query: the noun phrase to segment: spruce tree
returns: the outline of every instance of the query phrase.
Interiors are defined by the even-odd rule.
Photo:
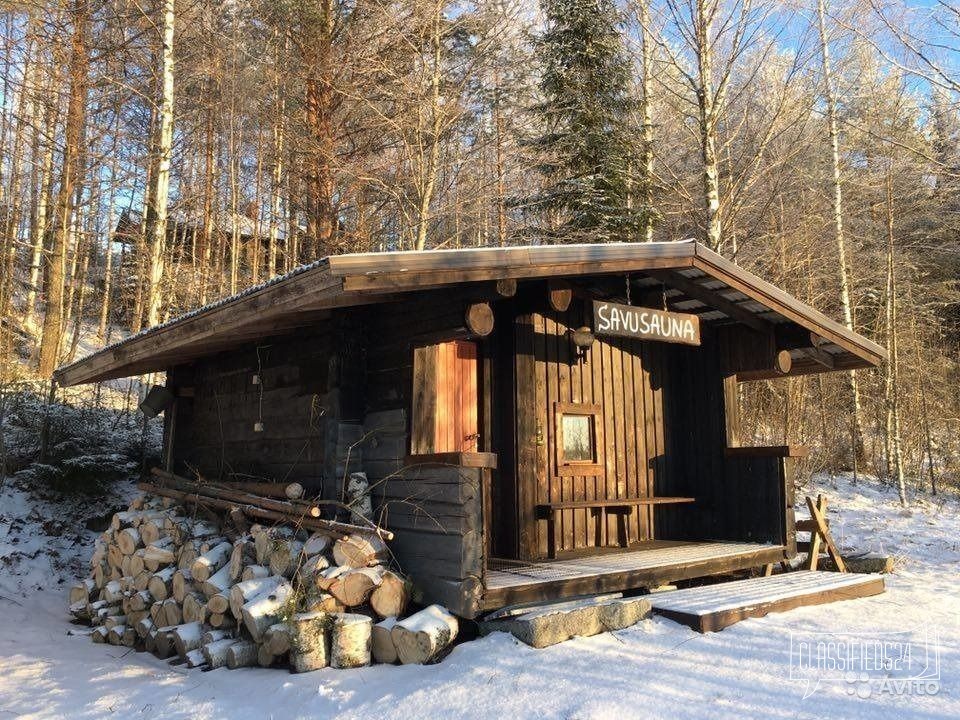
[[[534,107],[540,134],[530,143],[536,154],[536,167],[545,182],[540,192],[524,199],[524,208],[539,218],[539,231],[546,239],[565,242],[598,242],[635,240],[647,208],[637,208],[635,199],[643,196],[631,176],[638,144],[630,125],[635,103],[631,89],[631,67],[620,32],[621,18],[613,0],[541,0],[547,27],[536,43],[541,70],[540,86],[542,101]]]

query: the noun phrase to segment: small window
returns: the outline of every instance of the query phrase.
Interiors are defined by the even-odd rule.
[[[564,462],[595,462],[595,443],[592,426],[592,416],[564,413],[561,418],[562,428],[561,434],[563,439],[562,454]]]
[[[601,410],[599,405],[557,402],[554,407],[556,435],[555,441],[556,453],[556,476],[586,476],[603,474],[602,455],[602,433]]]

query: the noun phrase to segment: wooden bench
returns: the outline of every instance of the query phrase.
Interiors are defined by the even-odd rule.
[[[695,502],[695,498],[689,497],[664,497],[626,498],[603,500],[579,500],[540,504],[536,506],[537,518],[548,520],[548,546],[550,550],[550,557],[556,558],[557,554],[556,549],[557,545],[555,531],[559,514],[562,510],[586,509],[599,511],[600,517],[599,528],[605,527],[607,513],[612,511],[620,514],[619,531],[625,541],[626,530],[625,523],[625,514],[635,507],[653,505],[690,503]]]

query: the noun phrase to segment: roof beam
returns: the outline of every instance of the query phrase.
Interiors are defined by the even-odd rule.
[[[676,272],[657,270],[650,270],[645,273],[668,285],[680,290],[686,295],[718,310],[736,320],[761,333],[770,333],[774,329],[772,324],[724,297],[719,292],[711,290]]]

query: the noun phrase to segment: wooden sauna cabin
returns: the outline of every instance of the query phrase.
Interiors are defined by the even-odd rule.
[[[427,600],[439,602],[467,619],[509,604],[652,586],[776,562],[796,554],[792,467],[802,447],[738,447],[736,382],[872,367],[884,359],[884,349],[695,242],[546,246],[343,255],[329,258],[130,338],[56,371],[59,384],[74,385],[157,371],[166,371],[164,464],[177,474],[215,479],[298,481],[329,499],[341,499],[349,472],[365,471],[372,486],[377,519],[396,533],[391,550]]]

